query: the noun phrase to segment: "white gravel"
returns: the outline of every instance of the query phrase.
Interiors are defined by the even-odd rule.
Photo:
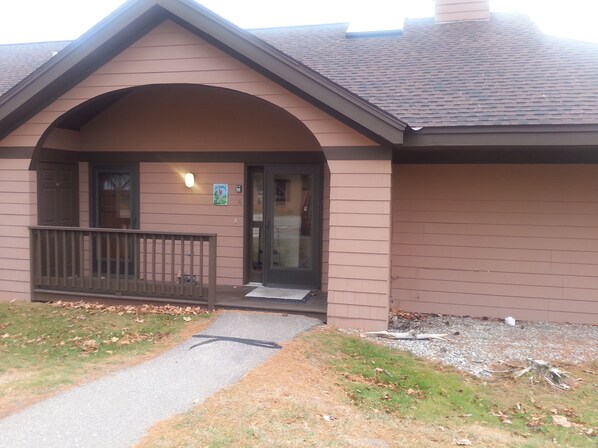
[[[404,332],[413,331],[420,333],[448,333],[448,341],[430,340],[391,340],[375,339],[394,348],[409,351],[419,357],[441,362],[478,376],[491,376],[489,370],[500,369],[500,363],[512,363],[524,366],[526,358],[541,359],[558,367],[573,364],[598,361],[598,326],[555,323],[547,322],[517,322],[516,326],[508,326],[503,320],[431,315],[422,315],[419,320],[406,320],[395,317],[391,323],[390,331]]]

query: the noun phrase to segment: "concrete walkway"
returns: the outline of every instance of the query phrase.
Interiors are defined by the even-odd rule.
[[[218,390],[239,380],[281,348],[279,344],[320,323],[318,320],[301,316],[287,316],[268,314],[227,312],[221,315],[208,329],[157,358],[56,396],[0,421],[0,447],[53,448],[130,447],[140,441],[150,427],[159,421],[190,409]]]

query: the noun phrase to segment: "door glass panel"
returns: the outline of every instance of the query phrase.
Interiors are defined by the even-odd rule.
[[[273,225],[271,264],[271,268],[303,268],[308,269],[312,267],[312,200],[313,178],[311,174],[276,174],[274,176],[274,196]]]
[[[133,229],[137,224],[134,211],[134,193],[135,189],[132,170],[107,170],[97,170],[96,173],[97,227],[117,229]],[[107,234],[100,239],[100,244],[93,250],[98,250],[102,260],[102,272],[110,272],[112,276],[117,272],[121,275],[127,271],[131,276],[134,272],[133,259],[134,247],[133,238],[117,234]]]
[[[117,173],[99,172],[98,177],[98,227],[106,228],[129,229],[133,227],[131,222],[132,216],[132,197],[131,190],[132,182],[130,173]]]
[[[255,170],[251,172],[251,218],[250,259],[250,281],[262,282],[264,246],[263,222],[264,216],[264,172]]]

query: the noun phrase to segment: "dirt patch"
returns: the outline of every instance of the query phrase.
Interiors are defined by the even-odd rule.
[[[467,439],[478,446],[508,447],[518,440],[506,431],[474,425],[453,428],[440,422],[436,425],[427,425],[394,415],[366,411],[355,407],[350,401],[337,379],[338,375],[324,364],[309,337],[304,336],[286,344],[283,349],[261,366],[251,372],[239,383],[219,392],[190,412],[162,422],[154,427],[137,447],[293,447],[300,446],[323,447],[442,447],[455,445],[456,440]],[[314,331],[333,331],[329,329],[315,329]]]

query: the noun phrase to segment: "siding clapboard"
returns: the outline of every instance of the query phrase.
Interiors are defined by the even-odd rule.
[[[0,301],[7,301],[11,300],[26,301],[30,300],[30,286],[29,235],[28,226],[36,224],[37,211],[36,186],[35,172],[29,170],[30,159],[1,159],[0,164],[0,210],[2,214],[0,221]]]
[[[387,328],[390,284],[390,261],[391,205],[390,189],[391,183],[391,162],[382,160],[330,160],[328,164],[330,169],[330,212],[328,284],[328,322],[333,325],[374,330],[381,330]]]
[[[409,311],[500,317],[512,315],[520,319],[598,323],[598,167],[594,165],[395,165],[393,179],[393,305]]]

